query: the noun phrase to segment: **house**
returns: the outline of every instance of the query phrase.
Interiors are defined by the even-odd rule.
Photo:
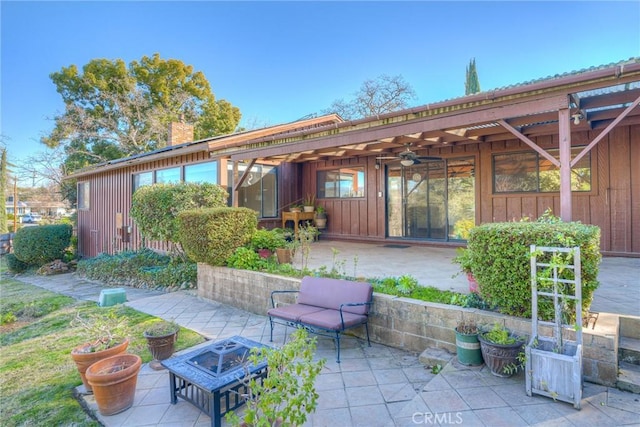
[[[334,114],[247,132],[174,145],[149,153],[111,162],[71,175],[78,180],[78,210],[80,251],[85,257],[139,246],[142,242],[129,215],[131,195],[139,185],[180,180],[209,180],[229,187],[232,205],[250,207],[258,211],[263,226],[279,226],[282,211],[311,192],[325,208],[329,218],[324,235],[330,238],[393,243],[409,241],[413,244],[462,245],[469,227],[482,223],[537,218],[549,208],[563,219],[598,225],[602,230],[601,251],[609,255],[640,257],[640,73],[640,58],[583,70],[382,115],[346,122]],[[131,226],[131,235],[121,232]],[[153,241],[152,246],[161,248],[161,243]]]

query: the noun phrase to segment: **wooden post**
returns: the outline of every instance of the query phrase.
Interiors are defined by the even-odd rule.
[[[572,221],[572,203],[571,180],[571,140],[570,117],[570,109],[561,109],[558,111],[559,117],[559,143],[560,165],[560,216],[563,221],[568,222]]]

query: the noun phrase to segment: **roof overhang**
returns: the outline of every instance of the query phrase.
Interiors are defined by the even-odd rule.
[[[241,147],[220,147],[211,154],[236,161],[265,160],[280,162],[300,162],[397,153],[405,149],[404,144],[411,144],[413,149],[426,149],[513,139],[513,134],[499,123],[505,123],[528,137],[558,134],[558,111],[569,109],[576,123],[572,123],[572,131],[605,129],[627,107],[640,97],[640,58],[627,63],[483,93],[355,121],[333,123],[322,128],[299,131],[280,138],[266,137],[244,141]],[[634,108],[619,124],[640,124],[640,108]]]

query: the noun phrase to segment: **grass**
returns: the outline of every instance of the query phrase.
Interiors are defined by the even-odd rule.
[[[17,320],[0,325],[0,423],[3,427],[12,426],[99,426],[100,424],[89,416],[74,397],[74,389],[82,383],[70,353],[71,349],[83,343],[83,330],[78,326],[71,326],[70,322],[79,311],[84,315],[98,314],[108,309],[99,307],[94,302],[81,302],[5,277],[0,284],[0,314],[12,313]],[[130,331],[129,353],[139,354],[145,363],[152,359],[142,333],[151,323],[156,322],[157,318],[123,306],[120,312],[125,318]],[[175,350],[187,348],[204,341],[203,337],[190,330],[182,328]]]

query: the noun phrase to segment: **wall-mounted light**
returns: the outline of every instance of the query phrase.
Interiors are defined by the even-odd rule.
[[[376,162],[375,164],[375,168],[376,170],[380,169],[380,164]]]
[[[403,166],[407,167],[412,165],[414,164],[414,160],[410,159],[402,159],[400,162]]]
[[[574,125],[578,125],[580,122],[580,120],[584,118],[583,114],[579,113],[572,115]]]

